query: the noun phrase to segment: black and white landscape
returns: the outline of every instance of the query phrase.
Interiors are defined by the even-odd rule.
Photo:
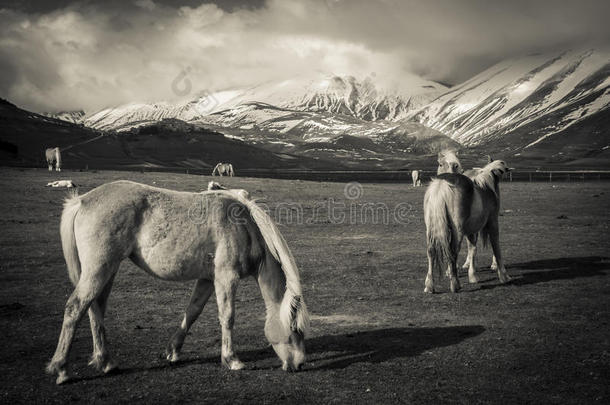
[[[0,203],[3,213],[0,241],[0,397],[7,403],[169,403],[608,403],[610,399],[609,311],[610,127],[610,2],[601,0],[437,0],[66,0],[32,1],[0,0]],[[230,370],[238,362],[220,351],[228,342],[218,323],[218,303],[213,297],[188,333],[178,331],[193,283],[158,281],[146,261],[162,248],[168,260],[186,244],[164,238],[188,233],[193,213],[163,194],[154,203],[131,200],[139,191],[119,182],[124,193],[93,194],[105,220],[129,218],[133,211],[162,205],[164,213],[143,211],[116,227],[117,245],[132,245],[119,238],[140,227],[164,240],[141,258],[130,251],[114,279],[104,324],[116,370],[105,355],[96,355],[99,370],[86,366],[93,347],[86,315],[76,330],[67,370],[62,359],[52,362],[51,377],[43,372],[56,347],[67,299],[74,289],[67,275],[60,230],[65,198],[88,193],[118,179],[184,192],[201,193],[209,187],[245,190],[236,201],[253,200],[276,222],[299,267],[303,295],[288,310],[295,318],[301,298],[311,313],[311,333],[306,337],[307,359],[299,373],[285,373],[264,331],[266,306],[252,277],[242,281],[237,293],[234,346],[246,369]],[[511,280],[500,280],[490,265],[493,252],[479,240],[476,283],[460,269],[461,292],[452,293],[444,276],[435,281],[436,294],[424,294],[430,240],[424,217],[424,194],[437,175],[439,152],[454,151],[470,177],[448,174],[454,196],[486,183],[472,178],[491,160],[503,160],[491,169],[487,184],[501,182],[485,203],[475,197],[469,211],[477,212],[495,196],[504,264]],[[81,237],[80,264],[106,249],[105,242]],[[215,177],[219,163],[231,164],[236,176]],[[269,243],[259,227],[244,239]],[[96,218],[80,210],[73,218],[73,236],[79,218]],[[210,266],[219,251],[208,254],[201,267]],[[178,361],[179,345],[176,336],[187,338]],[[468,249],[464,241],[458,263],[462,264]],[[105,227],[88,220],[101,236]],[[199,238],[210,230],[194,227]],[[277,284],[288,293],[285,277]],[[449,235],[459,227],[450,220]],[[226,196],[233,191],[209,191]]]

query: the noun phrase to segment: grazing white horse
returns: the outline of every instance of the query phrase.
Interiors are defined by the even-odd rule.
[[[438,161],[439,165],[437,169],[437,174],[448,173],[454,173],[463,174],[472,180],[480,173],[481,169],[480,167],[475,167],[471,169],[464,171],[457,155],[459,153],[452,151],[439,152]],[[464,269],[468,269],[469,273],[475,271],[475,265],[476,243],[474,247],[467,237],[468,251],[468,255],[462,267]],[[498,267],[495,255],[492,255],[492,262],[490,268],[496,271]],[[491,156],[487,154],[487,164],[491,163],[493,160]],[[472,280],[477,279],[474,276]]]
[[[472,180],[464,175],[452,173],[439,174],[430,184],[424,196],[424,217],[426,226],[427,242],[428,268],[424,291],[430,293],[434,292],[433,279],[433,270],[447,264],[447,273],[449,274],[451,291],[456,292],[460,289],[456,263],[462,238],[466,236],[469,242],[469,250],[473,259],[476,253],[476,244],[479,233],[485,243],[490,240],[497,265],[498,279],[503,283],[510,279],[504,266],[500,249],[498,217],[500,200],[499,193],[499,182],[503,174],[510,170],[504,161],[496,160],[482,168]],[[475,283],[478,281],[474,272],[474,262],[469,268],[469,282]]]
[[[56,148],[49,148],[45,150],[45,154],[46,160],[48,164],[48,170],[51,171],[53,170],[53,166],[55,166],[55,170],[59,172],[61,171],[61,155],[59,147],[54,147]]]
[[[60,224],[61,241],[70,279],[75,287],[66,304],[62,328],[55,354],[47,366],[47,372],[58,375],[56,382],[60,384],[68,379],[68,356],[78,322],[88,310],[93,338],[93,353],[90,364],[107,373],[116,367],[107,350],[104,326],[104,313],[114,278],[122,261],[128,258],[143,270],[164,280],[197,280],[180,326],[168,343],[167,359],[177,361],[186,335],[211,295],[215,290],[222,333],[221,363],[233,371],[245,367],[233,350],[232,336],[235,292],[239,280],[247,276],[256,278],[266,305],[265,335],[281,360],[283,370],[299,370],[305,361],[305,336],[309,323],[307,308],[303,299],[298,269],[286,242],[271,219],[261,208],[238,192],[218,190],[195,193],[173,191],[127,181],[118,181],[103,185],[81,196],[75,194],[66,200]]]
[[[72,180],[59,180],[57,181],[49,182],[46,187],[63,188],[72,188],[76,187],[76,183],[75,185]]]
[[[411,172],[413,184],[414,187],[420,187],[422,184],[421,179],[421,175],[420,171],[416,170],[414,170]]]
[[[221,178],[224,174],[225,175],[232,177],[234,176],[234,169],[231,163],[218,163],[214,168],[212,174],[212,176],[216,176],[216,172]]]

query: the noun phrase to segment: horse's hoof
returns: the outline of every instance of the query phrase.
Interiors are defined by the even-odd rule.
[[[509,282],[511,279],[511,277],[507,274],[503,274],[499,276],[499,278],[500,282],[504,284],[505,283]]]
[[[469,283],[474,284],[478,283],[479,280],[478,279],[476,276],[469,276]]]
[[[228,359],[223,358],[222,360],[222,364],[227,368],[230,370],[240,370],[245,368],[245,365],[241,361],[236,358],[232,358]]]
[[[168,352],[166,355],[166,359],[172,363],[178,362],[180,358],[179,353],[175,351],[171,351],[173,352]]]
[[[56,382],[57,385],[61,385],[61,384],[65,383],[70,380],[70,378],[69,374],[65,371],[60,371],[57,377]]]
[[[424,292],[425,293],[431,294],[435,292],[434,291],[433,288],[429,287],[425,287]]]
[[[118,364],[111,360],[109,361],[108,361],[106,365],[103,369],[103,373],[106,374],[110,374],[118,370]]]
[[[241,370],[245,368],[245,364],[238,360],[232,360],[229,364],[229,369],[232,370]]]

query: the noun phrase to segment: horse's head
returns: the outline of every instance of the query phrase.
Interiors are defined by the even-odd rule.
[[[284,309],[281,309],[278,317],[268,317],[265,328],[265,333],[274,350],[282,362],[282,369],[286,371],[299,371],[305,363],[306,358],[305,343],[305,334],[308,327],[308,316],[306,307],[300,296],[293,296],[289,305],[289,313],[284,314]],[[287,316],[288,322],[285,321]]]
[[[505,161],[499,160],[494,160],[486,165],[483,169],[484,170],[486,169],[490,171],[495,177],[500,178],[506,173],[512,170],[514,170],[508,166]]]
[[[272,343],[272,347],[282,362],[282,369],[285,371],[299,371],[303,366],[306,359],[304,335],[299,332],[293,331],[284,342]]]
[[[462,174],[464,171],[459,160],[457,156],[458,152],[451,150],[446,150],[438,153],[438,165],[437,174],[448,173],[455,173]]]

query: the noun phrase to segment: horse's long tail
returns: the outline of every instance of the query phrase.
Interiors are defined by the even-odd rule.
[[[432,181],[425,194],[424,201],[424,217],[426,226],[427,246],[429,252],[433,268],[438,268],[443,264],[448,263],[456,258],[456,231],[450,216],[448,206],[454,197],[454,188],[447,182],[440,179],[436,179]]]
[[[80,277],[81,268],[74,231],[74,224],[75,218],[81,206],[81,200],[76,191],[75,191],[65,200],[60,225],[60,232],[63,252],[67,267],[70,280],[76,286]]]
[[[279,319],[286,331],[292,331],[299,332],[305,335],[309,329],[309,316],[306,304],[303,298],[298,268],[294,258],[285,240],[277,227],[269,215],[257,205],[254,201],[250,200],[243,194],[237,194],[238,199],[248,207],[251,214],[262,235],[268,250],[276,261],[279,263],[286,279],[286,290],[283,297],[279,313]]]

